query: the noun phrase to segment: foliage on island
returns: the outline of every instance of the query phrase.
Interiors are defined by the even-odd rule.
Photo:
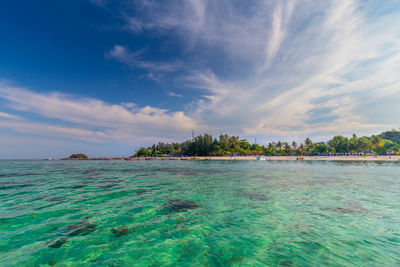
[[[71,159],[88,159],[88,156],[84,154],[80,153],[76,153],[78,154],[73,154],[68,158]]]
[[[383,155],[389,152],[395,154],[399,154],[400,148],[400,131],[392,130],[378,135],[358,137],[355,133],[350,138],[339,135],[335,136],[327,142],[313,142],[310,138],[306,138],[303,143],[298,144],[294,141],[289,143],[283,141],[271,142],[266,145],[250,144],[248,140],[239,138],[238,136],[230,136],[226,134],[220,135],[218,139],[209,134],[200,135],[193,138],[182,143],[173,143],[169,144],[160,142],[149,147],[142,147],[136,152],[135,157],[146,156],[173,155],[177,156],[181,155],[190,156],[213,156],[236,155],[305,155],[354,154],[361,155],[374,154]]]

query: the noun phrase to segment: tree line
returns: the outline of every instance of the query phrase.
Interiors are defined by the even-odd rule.
[[[330,140],[326,142],[314,142],[308,137],[302,143],[279,141],[275,142],[271,142],[266,145],[260,145],[255,143],[251,144],[245,139],[241,139],[237,136],[230,136],[226,134],[221,134],[218,139],[209,134],[200,135],[181,143],[164,143],[160,142],[148,147],[142,147],[135,153],[134,157],[145,156],[157,156],[162,155],[185,156],[214,156],[237,155],[278,155],[282,156],[289,155],[317,155],[340,154],[375,154],[382,155],[392,151],[395,154],[399,154],[400,148],[400,130],[393,130],[376,135],[359,137],[355,134],[350,137],[346,137],[339,135],[335,136]]]

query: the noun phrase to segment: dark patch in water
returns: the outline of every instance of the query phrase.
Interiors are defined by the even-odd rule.
[[[9,177],[7,178],[16,177],[21,177],[30,176],[41,175],[37,173],[7,173],[5,174],[0,174],[0,177]]]
[[[365,212],[365,210],[359,202],[351,200],[349,200],[347,201],[348,207],[335,207],[329,208],[330,210],[338,212],[343,213],[357,214]]]
[[[118,179],[105,179],[107,180],[103,180],[102,182],[107,183],[118,184],[124,182],[124,180]]]
[[[54,239],[47,242],[46,245],[51,248],[59,248],[64,244],[66,243],[68,239],[66,237],[62,236],[63,237],[59,237]]]
[[[80,172],[83,174],[90,174],[102,172],[114,172],[118,170],[112,169],[87,169],[89,170],[84,170]]]
[[[91,176],[76,176],[78,177],[74,177],[74,179],[81,179],[90,180],[99,179],[97,177]]]
[[[276,180],[277,178],[273,176],[259,175],[253,175],[249,177],[254,178],[259,178],[265,180]]]
[[[341,213],[357,214],[362,213],[366,210],[365,209],[361,207],[333,207],[328,209],[330,210]]]
[[[104,189],[109,189],[115,186],[112,184],[109,184],[100,186],[98,187]]]
[[[176,199],[172,200],[169,200],[166,205],[167,209],[168,207],[169,212],[177,212],[184,211],[192,209],[196,209],[196,208],[200,207],[200,205],[194,201],[190,200]]]
[[[0,182],[0,190],[12,189],[17,188],[22,188],[36,185],[31,183],[26,183],[10,182]]]
[[[119,237],[127,235],[131,232],[128,228],[127,226],[121,226],[123,227],[113,228],[111,230],[112,232],[115,237]]]
[[[132,191],[134,192],[138,195],[141,195],[146,193],[148,191],[145,189],[137,189]]]
[[[67,200],[67,198],[63,197],[55,197],[47,199],[48,201],[53,202],[59,202]]]
[[[216,174],[225,173],[225,171],[216,169],[196,169],[176,168],[155,168],[151,169],[131,170],[128,172],[137,174],[141,176],[147,176],[148,174],[152,174],[158,172],[162,172],[169,173],[175,175],[194,176],[198,175],[202,173],[207,174]]]
[[[83,181],[82,184],[88,184],[95,183],[95,181]]]
[[[41,195],[39,195],[35,198],[32,200],[39,200],[43,199],[47,197],[47,195],[39,194]]]
[[[245,192],[241,195],[244,196],[250,199],[254,200],[267,201],[268,199],[268,198],[262,195],[261,195],[254,193],[249,192]]]
[[[211,175],[212,174],[216,174],[225,173],[226,171],[219,170],[215,169],[177,169],[170,168],[166,169],[160,169],[159,171],[163,172],[167,172],[173,174],[183,175],[188,176],[195,176],[203,173]]]
[[[170,173],[171,174],[178,175],[191,176],[195,176],[199,174],[200,173],[196,170],[186,169],[166,169],[161,171]]]
[[[279,262],[279,266],[293,266],[293,261],[289,260],[285,259],[287,260],[282,260]]]
[[[67,236],[86,235],[87,235],[94,231],[97,226],[97,223],[90,223],[86,221],[76,224],[72,224],[68,225],[65,227],[65,231]]]
[[[78,189],[83,188],[86,186],[82,184],[78,184],[73,186],[72,185],[71,189]]]
[[[81,221],[86,221],[94,216],[90,215],[85,215],[87,216],[83,216],[81,219]]]
[[[251,192],[245,191],[242,189],[238,189],[236,195],[238,197],[247,197],[248,199],[255,200],[266,201],[270,199],[264,195],[263,195]]]
[[[307,185],[305,186],[323,185],[335,183],[339,180],[338,179],[334,177],[331,177],[327,178],[315,178],[312,180],[297,180],[295,181],[291,180],[284,182],[286,183],[281,185],[283,186],[292,186],[290,185],[298,186]]]

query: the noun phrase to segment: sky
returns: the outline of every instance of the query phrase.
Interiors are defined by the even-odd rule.
[[[88,0],[28,1],[16,0],[3,2],[0,12],[0,158],[21,158],[66,157],[73,153],[85,153],[92,157],[132,155],[138,147],[158,142],[182,141],[191,138],[193,130],[196,134],[210,133],[217,137],[221,132],[240,136],[261,144],[276,140],[291,141],[303,141],[307,136],[317,141],[327,140],[336,135],[370,135],[400,127],[400,6],[397,0],[327,0],[322,1],[300,0],[168,0]]]

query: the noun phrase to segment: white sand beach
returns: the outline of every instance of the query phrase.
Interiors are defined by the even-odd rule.
[[[270,161],[296,161],[300,160],[307,161],[400,161],[400,156],[394,156],[260,156],[263,158]],[[256,156],[210,156],[206,157],[205,156],[201,157],[195,157],[195,159],[200,160],[257,160]]]

